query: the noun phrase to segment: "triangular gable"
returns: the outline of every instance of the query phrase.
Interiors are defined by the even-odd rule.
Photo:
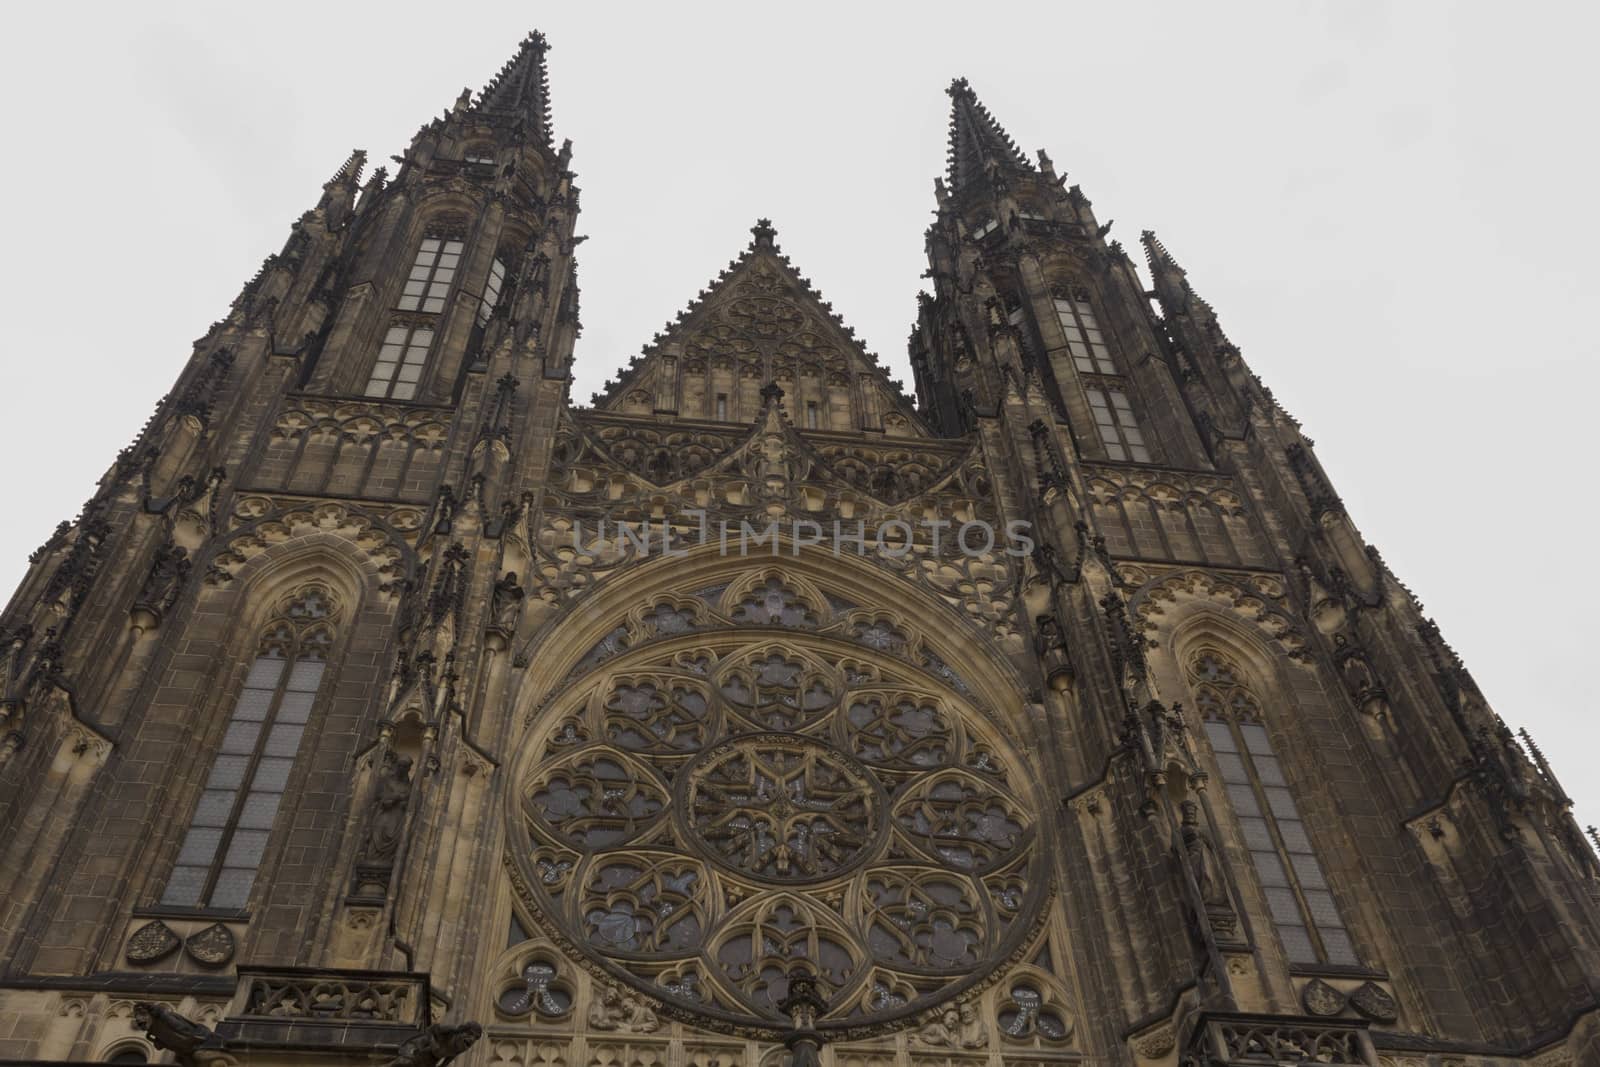
[[[909,399],[807,281],[778,249],[768,220],[759,221],[750,246],[613,381],[594,397],[595,409],[624,414],[660,415],[749,425],[762,410],[762,389],[770,383],[782,387],[794,425],[803,430],[878,431],[897,436],[932,437]]]

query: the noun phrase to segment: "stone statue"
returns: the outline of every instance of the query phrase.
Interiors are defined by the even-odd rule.
[[[411,773],[412,761],[408,757],[396,756],[391,752],[386,755],[382,772],[375,790],[363,859],[369,861],[392,861],[397,853],[411,791]]]
[[[599,1030],[612,1030],[618,1028],[621,1021],[621,994],[615,986],[605,986],[599,990],[591,1002],[587,1015],[587,1020],[591,1028]]]
[[[1213,845],[1198,825],[1198,803],[1188,799],[1181,805],[1182,817],[1181,834],[1185,855],[1207,917],[1218,934],[1230,938],[1237,923],[1226,880]]]
[[[521,615],[525,592],[519,583],[517,572],[507,571],[504,576],[495,583],[492,596],[492,612],[493,626],[509,634],[514,632]]]
[[[957,1048],[961,1026],[960,1013],[956,1008],[949,1007],[942,1012],[939,1018],[924,1025],[917,1035],[920,1041],[929,1045]]]
[[[420,1031],[402,1043],[393,1058],[384,1067],[443,1067],[470,1048],[482,1035],[482,1026],[472,1021],[458,1026],[435,1024]]]
[[[989,1037],[986,1025],[979,1016],[974,1005],[970,1003],[960,1005],[959,1012],[960,1025],[959,1038],[961,1047],[969,1049],[983,1048],[989,1044]]]
[[[157,550],[149,573],[139,593],[136,603],[159,614],[166,612],[176,600],[192,565],[185,548],[169,542]]]
[[[630,993],[625,995],[616,985],[607,985],[599,989],[588,1010],[587,1020],[591,1028],[598,1030],[620,1030],[641,1033],[650,1033],[659,1029],[659,1022],[654,1012],[644,1000]]]
[[[626,1018],[626,1029],[638,1033],[650,1033],[658,1030],[659,1022],[652,1008],[641,998],[631,995],[624,995],[622,1002],[622,1010]]]

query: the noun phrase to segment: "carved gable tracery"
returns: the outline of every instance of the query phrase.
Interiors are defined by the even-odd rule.
[[[644,415],[667,413],[695,420],[748,422],[760,411],[762,387],[774,383],[786,389],[805,418],[798,424],[812,430],[881,430],[892,436],[930,436],[898,383],[892,383],[828,304],[776,249],[771,228],[764,220],[753,231],[755,240],[623,373],[594,398],[597,410]]]

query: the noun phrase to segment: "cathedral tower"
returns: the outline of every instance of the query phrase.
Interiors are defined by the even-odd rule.
[[[785,254],[771,221],[587,407],[568,397],[579,320],[572,151],[552,137],[544,38],[533,33],[489,84],[420,129],[391,176],[355,151],[195,350],[173,389],[82,510],[42,545],[0,624],[0,1058],[35,1061],[551,1067],[1068,1067],[1310,1063],[1415,1066],[1600,1063],[1600,867],[1545,759],[1494,714],[1433,623],[1354,526],[1296,422],[1276,404],[1157,237],[1140,238],[1151,284],[1043,151],[1030,163],[962,79],[951,85],[950,151],[909,348],[917,397],[906,396]]]

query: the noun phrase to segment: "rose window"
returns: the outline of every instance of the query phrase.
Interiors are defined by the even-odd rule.
[[[741,873],[776,881],[814,880],[838,874],[864,856],[882,824],[882,805],[874,782],[865,768],[819,741],[797,735],[761,734],[739,736],[711,750],[688,781],[685,811],[691,834],[713,859]]]
[[[818,1026],[839,1030],[910,1019],[986,980],[1031,936],[1041,910],[1046,869],[1024,760],[963,687],[957,690],[903,653],[911,641],[870,640],[889,628],[831,621],[827,606],[788,607],[769,584],[726,593],[723,622],[687,631],[653,625],[653,636],[582,672],[538,713],[530,739],[535,755],[515,794],[520,816],[511,849],[524,909],[610,980],[624,982],[665,1010],[699,1022],[779,1032],[787,1025],[779,1009],[791,968],[803,963],[818,979],[829,1005]],[[801,626],[777,639],[786,613]],[[1042,1012],[1016,1024],[1046,1028]]]

